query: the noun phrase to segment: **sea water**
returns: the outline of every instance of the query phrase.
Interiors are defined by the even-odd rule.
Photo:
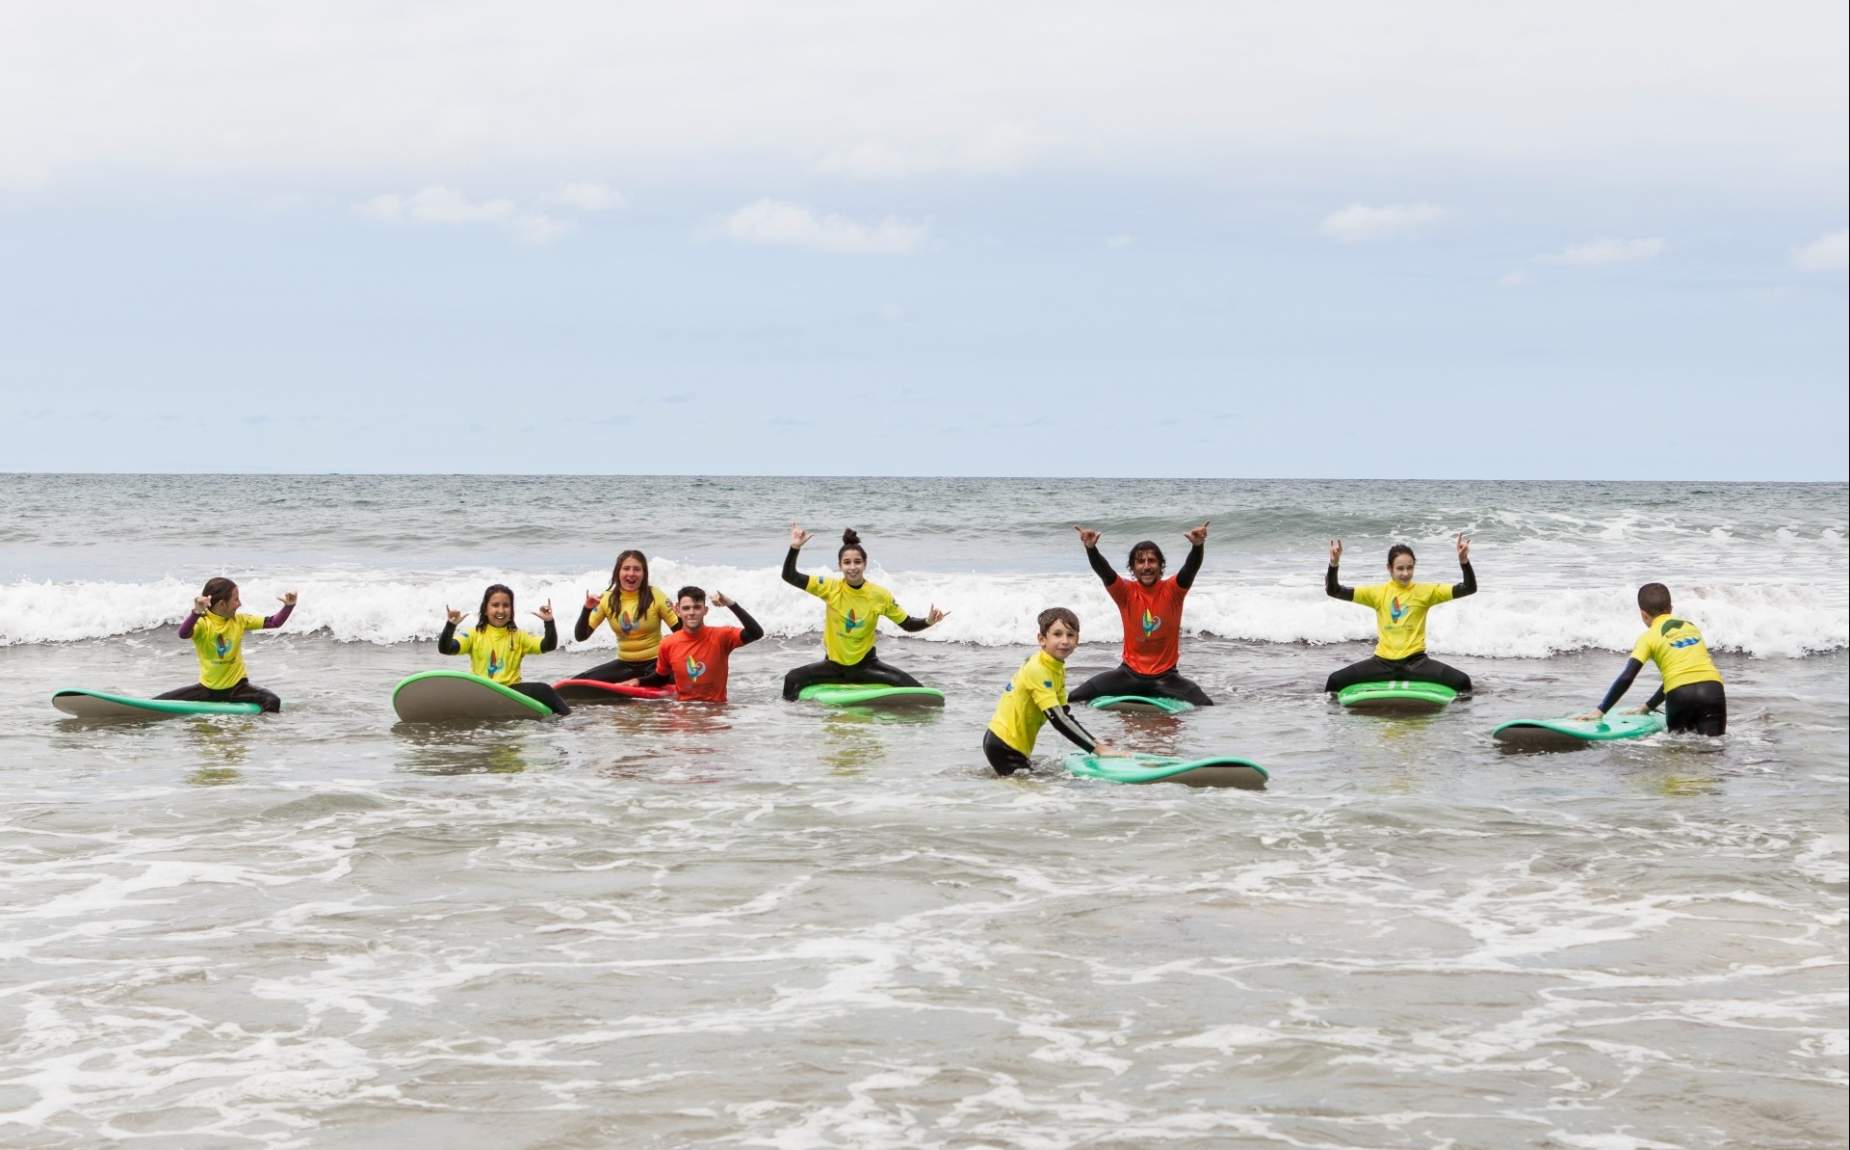
[[[0,476],[0,1118],[0,1146],[1260,1147],[1841,1147],[1846,1141],[1846,812],[1850,582],[1844,485],[507,477]],[[413,670],[463,664],[434,651],[445,605],[473,611],[487,582],[513,585],[521,619],[550,598],[564,631],[624,547],[646,549],[658,587],[695,583],[742,601],[770,636],[733,657],[730,706],[584,706],[562,721],[428,729],[394,723],[390,687]],[[978,747],[995,695],[1029,651],[1038,610],[1063,603],[1084,622],[1068,682],[1117,663],[1117,614],[1085,564],[1072,524],[1100,529],[1113,563],[1147,536],[1180,565],[1185,528],[1212,520],[1206,565],[1187,601],[1182,667],[1221,703],[1177,718],[1082,714],[1095,733],[1143,750],[1248,756],[1273,772],[1265,793],[1120,786],[1064,778],[1049,730],[1033,777],[993,778]],[[1704,629],[1729,685],[1730,735],[1716,743],[1672,735],[1550,756],[1501,754],[1488,732],[1505,719],[1581,711],[1597,702],[1640,630],[1633,593],[1653,579]],[[801,567],[828,571],[844,525],[863,533],[877,579],[916,615],[936,604],[951,616],[921,637],[882,632],[880,655],[948,694],[942,713],[880,716],[781,703],[781,672],[819,656],[820,605],[778,579],[792,519],[816,533]],[[1430,718],[1345,714],[1319,692],[1328,670],[1367,654],[1371,614],[1321,593],[1329,539],[1344,538],[1344,582],[1380,580],[1389,543],[1413,543],[1422,579],[1456,579],[1452,534],[1469,532],[1481,593],[1430,615],[1430,651],[1474,676],[1477,694]],[[192,650],[171,631],[208,576],[234,577],[251,612],[301,592],[285,631],[246,638],[252,680],[285,698],[283,715],[102,725],[63,719],[48,700],[62,686],[151,695],[194,679]],[[526,663],[529,678],[554,680],[613,657],[606,633]]]

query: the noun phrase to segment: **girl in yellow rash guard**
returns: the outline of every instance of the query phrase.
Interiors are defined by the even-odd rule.
[[[200,665],[200,682],[156,697],[168,700],[258,703],[264,712],[281,712],[281,700],[275,693],[250,685],[241,651],[242,638],[246,631],[273,630],[288,620],[298,596],[292,590],[280,597],[283,609],[267,617],[237,613],[242,601],[236,583],[225,577],[210,578],[177,631],[180,638],[193,641]]]
[[[1431,606],[1474,594],[1478,588],[1469,557],[1469,540],[1461,533],[1455,540],[1463,580],[1454,584],[1413,582],[1415,558],[1412,548],[1404,544],[1393,544],[1388,553],[1389,582],[1353,588],[1338,583],[1338,567],[1342,551],[1341,539],[1331,540],[1325,594],[1373,608],[1377,614],[1379,641],[1372,657],[1333,672],[1327,679],[1325,690],[1333,693],[1355,684],[1401,680],[1439,683],[1463,694],[1472,690],[1470,676],[1425,654],[1425,616]]]
[[[601,596],[588,594],[574,629],[574,639],[586,642],[606,619],[617,640],[617,658],[572,676],[579,679],[616,683],[651,677],[655,671],[663,623],[677,633],[682,625],[670,601],[660,589],[650,585],[647,557],[640,549],[621,551],[613,568],[610,586]]]
[[[855,530],[844,530],[838,556],[841,578],[802,574],[795,568],[800,549],[813,537],[792,522],[789,547],[782,570],[782,580],[826,602],[824,632],[825,660],[793,669],[784,677],[783,698],[794,701],[804,686],[827,683],[870,684],[909,687],[921,686],[912,676],[879,660],[874,650],[878,617],[885,616],[910,633],[922,631],[942,620],[949,613],[932,606],[924,619],[908,615],[885,588],[865,581],[866,553]]]
[[[479,610],[476,630],[457,636],[456,628],[464,612],[445,607],[447,620],[438,638],[439,653],[446,655],[468,654],[472,671],[547,705],[558,715],[569,714],[570,708],[549,684],[521,682],[520,667],[525,655],[551,652],[558,647],[557,629],[549,601],[534,614],[545,623],[543,638],[521,631],[514,623],[514,595],[509,587],[496,583],[487,587]]]

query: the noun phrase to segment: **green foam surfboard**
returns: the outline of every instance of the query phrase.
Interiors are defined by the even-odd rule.
[[[1337,701],[1346,708],[1367,711],[1397,712],[1441,710],[1456,698],[1457,692],[1441,684],[1417,681],[1388,681],[1352,685],[1337,692]]]
[[[394,689],[393,706],[400,720],[407,722],[466,722],[507,719],[534,719],[552,716],[551,708],[502,684],[468,672],[445,670],[432,670],[414,674],[400,681]]]
[[[1248,760],[1234,757],[1217,757],[1189,760],[1176,757],[1142,754],[1101,758],[1093,754],[1075,753],[1065,759],[1066,769],[1075,776],[1132,784],[1171,782],[1194,786],[1232,787],[1244,789],[1264,789],[1270,776],[1264,768]]]
[[[80,689],[64,689],[54,692],[52,703],[59,711],[77,718],[94,719],[154,719],[186,715],[247,715],[261,713],[261,707],[255,703],[242,702],[230,703],[128,697]]]
[[[902,687],[873,684],[815,684],[799,690],[798,699],[828,706],[895,707],[942,707],[944,703],[943,691],[926,687]]]
[[[1604,720],[1545,719],[1517,720],[1504,723],[1493,730],[1493,738],[1505,746],[1541,749],[1578,749],[1595,743],[1633,739],[1660,733],[1667,728],[1663,715],[1653,714],[1607,716]]]
[[[1089,706],[1094,709],[1144,713],[1158,713],[1172,715],[1193,709],[1193,704],[1184,700],[1163,697],[1128,695],[1112,695],[1097,697],[1089,701]]]

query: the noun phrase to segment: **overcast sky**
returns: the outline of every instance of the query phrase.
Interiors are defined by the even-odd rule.
[[[11,418],[0,470],[657,472],[1790,479],[1846,479],[1850,36],[1843,0],[1780,4],[1121,4],[97,3],[28,1],[0,6],[0,380]]]

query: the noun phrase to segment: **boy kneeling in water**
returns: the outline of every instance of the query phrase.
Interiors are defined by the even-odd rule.
[[[726,703],[730,653],[763,637],[761,626],[738,604],[716,591],[711,605],[730,608],[745,627],[707,626],[708,598],[703,588],[688,585],[678,591],[674,609],[680,621],[680,629],[661,641],[654,673],[642,681],[646,684],[673,680],[677,700]]]
[[[1042,611],[1037,618],[1039,650],[1029,658],[1005,687],[984,736],[983,749],[988,762],[998,774],[1005,775],[1029,768],[1029,758],[1042,725],[1050,722],[1065,737],[1086,752],[1104,756],[1118,753],[1112,748],[1095,740],[1071,715],[1065,683],[1065,663],[1079,643],[1079,621],[1068,608],[1056,607]]]
[[[1669,731],[1692,731],[1709,737],[1726,733],[1726,701],[1722,679],[1695,624],[1672,616],[1672,598],[1665,584],[1650,582],[1639,589],[1636,600],[1647,629],[1637,642],[1628,661],[1597,709],[1574,717],[1582,721],[1600,720],[1626,694],[1647,659],[1657,664],[1663,683],[1646,704],[1633,713],[1647,713],[1664,704]]]

